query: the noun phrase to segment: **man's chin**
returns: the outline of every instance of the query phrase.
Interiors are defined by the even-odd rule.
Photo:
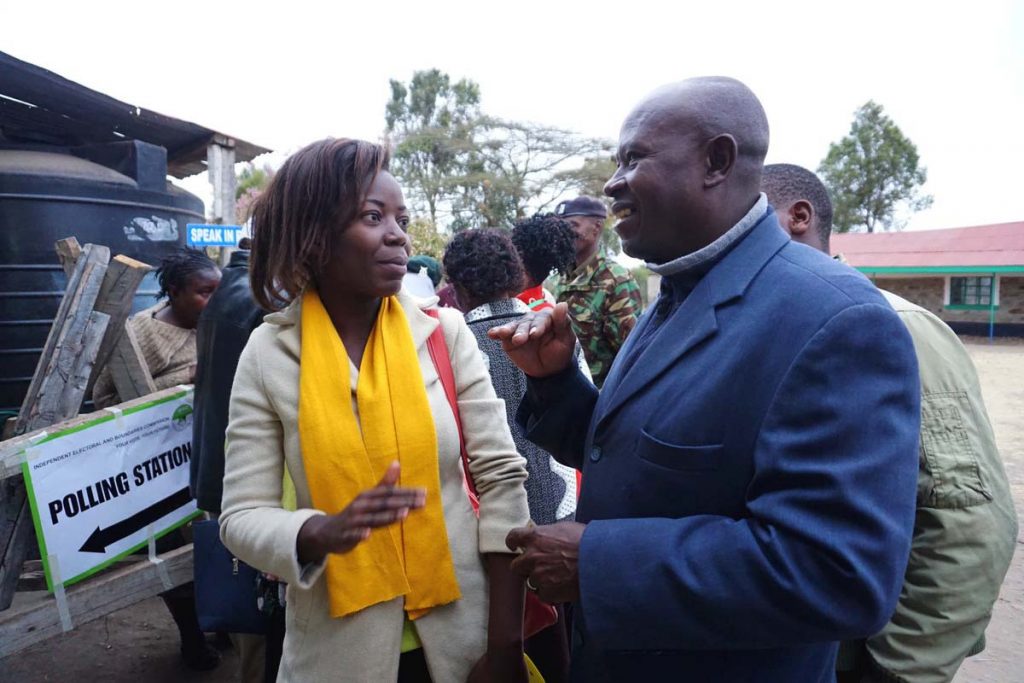
[[[652,255],[648,254],[636,238],[628,239],[624,239],[620,238],[623,253],[633,258],[642,260],[646,262],[652,262]]]

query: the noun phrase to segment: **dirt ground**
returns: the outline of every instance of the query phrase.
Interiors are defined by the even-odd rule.
[[[238,658],[232,649],[224,651],[222,664],[217,670],[202,674],[191,672],[179,663],[177,633],[167,611],[158,599],[152,599],[111,615],[0,661],[0,681],[31,683],[38,681],[74,681],[82,683],[101,680],[111,683],[169,683],[176,682],[221,683],[237,680]],[[1019,516],[1024,520],[1024,341],[1003,339],[990,344],[986,339],[969,338],[964,340],[980,372],[986,402],[1014,495]],[[1024,548],[1018,547],[987,633],[988,647],[986,651],[966,661],[955,679],[955,683],[1008,683],[1024,680],[1024,565]],[[1018,539],[1018,545],[1024,545],[1023,532]]]
[[[991,344],[985,339],[967,339],[966,343],[980,374],[986,404],[1013,494],[1019,520],[1024,520],[1024,343],[1020,340],[998,340]],[[986,632],[987,646],[985,651],[965,661],[955,679],[955,683],[1011,683],[1024,680],[1024,560],[1024,529],[1021,530],[1012,563],[993,612],[993,618]]]

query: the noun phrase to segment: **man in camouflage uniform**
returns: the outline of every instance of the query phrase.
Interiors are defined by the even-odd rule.
[[[576,253],[575,266],[559,293],[558,302],[567,302],[574,331],[581,344],[596,387],[601,387],[614,358],[637,321],[642,305],[639,287],[627,269],[607,257],[600,248],[600,239],[607,214],[606,206],[595,198],[583,196],[562,202],[556,208],[555,215],[571,224],[576,234]]]

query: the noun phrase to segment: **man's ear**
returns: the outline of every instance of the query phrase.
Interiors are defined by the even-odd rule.
[[[788,226],[785,226],[794,238],[805,236],[810,231],[814,220],[814,214],[812,205],[807,200],[799,199],[793,202],[786,211],[784,218]]]
[[[735,138],[728,134],[722,134],[710,139],[706,145],[706,168],[704,184],[705,188],[709,188],[719,185],[727,179],[736,163],[738,148]]]

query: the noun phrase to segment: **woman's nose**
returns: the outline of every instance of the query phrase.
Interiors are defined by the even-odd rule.
[[[389,222],[389,228],[385,237],[389,244],[395,245],[402,244],[408,241],[408,235],[396,221],[393,220]]]

